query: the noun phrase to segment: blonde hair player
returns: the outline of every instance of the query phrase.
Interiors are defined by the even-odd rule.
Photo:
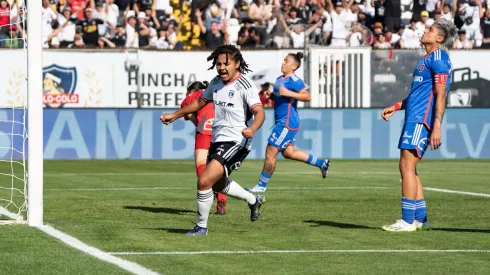
[[[420,41],[425,47],[427,54],[418,62],[414,71],[411,90],[407,98],[383,110],[381,115],[384,120],[388,120],[397,110],[405,109],[405,123],[400,138],[398,147],[401,151],[399,165],[402,181],[402,219],[398,220],[393,224],[381,227],[384,231],[401,232],[417,231],[417,229],[428,230],[430,226],[427,215],[422,183],[417,172],[416,165],[423,156],[428,146],[433,150],[437,150],[441,144],[441,126],[445,109],[446,99],[451,81],[452,65],[447,51],[452,48],[456,38],[456,28],[452,21],[445,19],[440,19],[425,31]]]

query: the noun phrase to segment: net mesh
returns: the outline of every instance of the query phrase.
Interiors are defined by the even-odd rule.
[[[0,224],[8,224],[17,222],[25,219],[27,210],[27,174],[26,169],[27,137],[27,62],[26,17],[27,13],[26,6],[23,0],[9,0],[7,7],[0,6],[0,21],[8,14],[9,24],[0,25],[1,30],[0,45],[2,53],[4,66],[0,70],[0,80],[3,85],[4,92],[0,102]]]

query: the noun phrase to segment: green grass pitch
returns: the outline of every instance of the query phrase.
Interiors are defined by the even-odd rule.
[[[227,206],[228,214],[224,216],[210,215],[208,236],[200,237],[187,237],[184,233],[193,228],[196,218],[196,179],[192,161],[125,161],[45,161],[44,219],[45,223],[105,252],[128,252],[116,256],[139,264],[161,274],[376,274],[384,273],[401,274],[488,274],[490,267],[490,253],[481,252],[463,253],[451,253],[447,250],[490,250],[490,197],[467,195],[427,190],[425,195],[433,230],[408,233],[392,233],[381,231],[380,226],[393,222],[400,217],[400,180],[397,161],[355,160],[332,160],[329,177],[322,179],[319,169],[301,163],[279,160],[276,172],[270,183],[260,219],[253,223],[249,221],[249,210],[245,202],[229,198]],[[23,225],[0,226],[0,274],[127,274],[124,270],[76,250],[34,228]],[[423,160],[418,170],[425,187],[490,194],[490,160],[459,160],[449,161]],[[246,160],[240,170],[231,175],[242,187],[252,187],[256,182],[262,169],[262,161]],[[148,254],[154,252],[247,251],[280,250],[284,252],[295,250],[307,250],[311,253],[223,254]],[[0,187],[15,185],[22,190],[22,184],[6,176],[0,176]],[[386,253],[381,250],[442,250],[439,252],[420,252]],[[0,173],[11,174],[12,167],[1,164]],[[9,198],[10,191],[0,190],[0,198]],[[20,201],[22,197],[18,191],[14,196],[14,201]],[[22,169],[13,167],[17,176]],[[313,250],[329,250],[322,252],[310,252]],[[136,256],[129,252],[143,252]],[[370,250],[353,253],[352,250]]]

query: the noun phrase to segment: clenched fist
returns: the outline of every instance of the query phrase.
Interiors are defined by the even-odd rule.
[[[242,132],[242,135],[247,138],[249,139],[253,138],[255,132],[249,128],[245,128]]]
[[[161,120],[163,124],[167,125],[171,123],[177,119],[177,117],[173,114],[163,114],[160,116],[160,120]]]

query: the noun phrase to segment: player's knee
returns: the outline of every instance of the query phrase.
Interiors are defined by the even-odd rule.
[[[288,159],[292,159],[294,155],[294,151],[292,150],[286,150],[282,151],[282,153],[283,157]]]
[[[204,175],[201,174],[198,178],[198,183],[197,183],[199,191],[200,190],[205,190],[209,189],[212,185],[210,182],[209,178]]]
[[[408,173],[415,172],[415,166],[407,160],[405,158],[401,158],[399,162],[399,168],[401,173]]]

